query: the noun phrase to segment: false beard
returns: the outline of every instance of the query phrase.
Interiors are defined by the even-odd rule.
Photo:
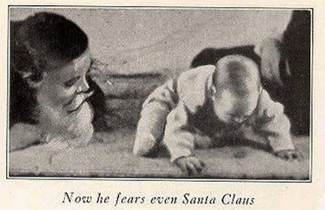
[[[39,125],[42,132],[43,136],[42,142],[47,143],[51,145],[62,147],[71,146],[82,146],[86,145],[91,141],[94,129],[91,122],[93,118],[93,112],[88,102],[84,102],[79,109],[71,113],[67,113],[62,110],[57,109],[46,105],[39,105],[38,109],[39,115]]]

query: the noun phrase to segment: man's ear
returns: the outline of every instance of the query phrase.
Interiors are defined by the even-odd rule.
[[[28,84],[29,86],[35,89],[38,89],[40,86],[43,80],[38,81],[34,81],[30,78],[26,78],[25,80]]]
[[[31,73],[33,72],[16,71],[17,72],[21,75],[22,79],[26,81],[26,82],[31,88],[38,89],[41,84],[43,80],[44,76],[46,76],[46,72],[43,72],[41,76],[39,76],[36,78],[35,74]]]

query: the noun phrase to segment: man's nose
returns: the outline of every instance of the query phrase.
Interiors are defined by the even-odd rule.
[[[88,83],[85,77],[84,79],[82,79],[80,83],[78,88],[78,92],[87,92],[89,89],[90,88]]]

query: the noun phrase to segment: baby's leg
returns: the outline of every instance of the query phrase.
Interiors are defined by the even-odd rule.
[[[149,155],[163,139],[167,116],[174,107],[177,102],[176,94],[173,89],[173,81],[170,81],[158,88],[152,93],[144,103],[143,108],[141,113],[141,117],[138,123],[137,128],[136,137],[134,145],[133,152],[135,155],[144,156]]]

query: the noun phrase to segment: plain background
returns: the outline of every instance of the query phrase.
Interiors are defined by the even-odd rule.
[[[131,73],[136,73],[158,71],[163,69],[167,69],[173,72],[187,70],[190,66],[192,59],[203,49],[209,47],[219,48],[253,44],[259,43],[263,38],[277,35],[282,33],[285,29],[290,19],[291,10],[273,10],[249,9],[245,10],[235,9],[210,9],[184,8],[180,9],[174,8],[123,8],[108,9],[100,8],[67,8],[63,9],[57,8],[52,9],[36,8],[10,8],[10,20],[19,20],[24,19],[28,16],[41,11],[54,12],[60,14],[77,23],[85,32],[89,37],[92,56],[108,64],[110,72]]]

